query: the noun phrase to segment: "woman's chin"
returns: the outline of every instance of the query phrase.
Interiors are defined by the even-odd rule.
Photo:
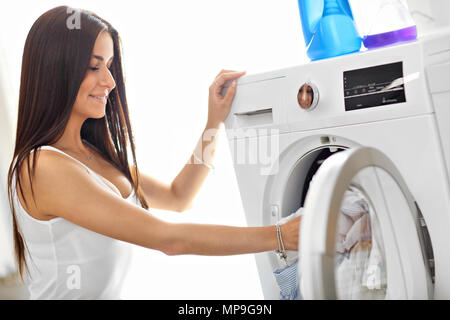
[[[99,119],[103,118],[105,115],[104,111],[103,113],[99,114],[92,115],[90,118]]]
[[[96,119],[100,119],[104,117],[105,115],[104,109],[103,112],[99,111],[100,112],[92,112],[92,109],[91,112],[89,112],[84,114],[86,118]]]
[[[105,115],[105,107],[107,106],[93,106],[89,111],[89,118],[93,118],[98,119],[103,118]]]

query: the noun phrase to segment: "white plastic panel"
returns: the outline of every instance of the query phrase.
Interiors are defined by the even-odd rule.
[[[225,125],[228,130],[228,138],[233,137],[239,137],[243,134],[238,130],[245,130],[245,136],[253,136],[266,135],[270,134],[270,129],[285,132],[287,131],[286,114],[283,97],[278,93],[283,89],[284,76],[277,76],[267,78],[251,80],[252,78],[243,78],[238,81],[238,88],[229,115],[225,121]],[[263,130],[249,130],[249,129],[265,128]]]

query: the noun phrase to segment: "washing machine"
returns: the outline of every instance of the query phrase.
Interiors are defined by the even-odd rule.
[[[272,225],[302,207],[298,259],[301,296],[306,299],[450,299],[450,191],[449,184],[450,148],[450,29],[446,28],[426,35],[413,42],[334,58],[278,70],[245,76],[239,80],[237,93],[225,123],[227,136],[247,223],[251,226]],[[358,244],[359,250],[344,255],[345,269],[342,262],[342,254],[336,253],[340,211],[344,195],[350,189],[356,190],[367,200],[370,238]],[[273,251],[255,254],[257,267],[265,299],[278,299],[280,290],[272,273],[279,265]]]

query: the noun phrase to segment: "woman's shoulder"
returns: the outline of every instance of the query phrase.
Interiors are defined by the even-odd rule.
[[[21,174],[28,175],[29,169],[28,165],[30,164],[33,169],[33,175],[40,173],[49,173],[57,170],[73,168],[84,168],[80,164],[75,161],[57,150],[56,148],[49,146],[39,147],[35,152],[30,152],[29,157],[29,161],[24,161],[19,169]],[[75,173],[70,170],[66,170],[68,174]],[[35,163],[33,166],[33,160]]]
[[[68,165],[64,158],[64,155],[58,152],[53,148],[49,146],[51,148],[46,148],[47,146],[44,147],[40,147],[34,151],[33,149],[24,159],[18,169],[20,173],[24,175],[28,175],[29,169],[33,168],[33,172],[37,170],[41,171],[56,165],[61,166]]]
[[[64,190],[60,187],[65,183],[77,183],[81,175],[88,174],[87,170],[77,163],[61,153],[49,148],[41,148],[29,154],[29,159],[25,158],[18,170],[18,172],[23,193],[23,198],[20,194],[19,198],[23,206],[33,217],[43,220],[47,220],[55,216],[44,213],[49,205],[47,194],[63,194]],[[31,175],[31,185],[30,182],[30,173]],[[33,160],[35,163],[33,166]]]

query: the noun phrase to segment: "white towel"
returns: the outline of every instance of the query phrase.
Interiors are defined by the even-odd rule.
[[[384,299],[386,294],[386,270],[383,263],[383,259],[377,243],[372,237],[369,205],[361,192],[355,188],[351,187],[345,193],[338,219],[338,232],[336,246],[336,288],[339,299]]]
[[[344,240],[343,245],[346,251],[349,251],[355,244],[359,242],[370,241],[371,239],[371,231],[369,215],[365,214],[357,220],[353,225],[346,235]]]
[[[341,212],[352,218],[354,222],[355,221],[360,218],[363,214],[368,212],[369,208],[366,200],[362,193],[357,189],[351,186],[345,192],[341,207]]]
[[[386,270],[383,264],[383,260],[379,251],[376,241],[366,241],[364,242],[359,242],[351,249],[349,253],[336,268],[336,290],[339,299],[365,299],[376,299],[377,300],[386,298],[387,281]]]
[[[345,192],[338,218],[338,226],[336,244],[336,251],[339,253],[347,253],[356,243],[363,241],[367,241],[371,239],[371,230],[369,214],[369,207],[365,198],[359,190],[353,187],[349,187],[349,189]]]

